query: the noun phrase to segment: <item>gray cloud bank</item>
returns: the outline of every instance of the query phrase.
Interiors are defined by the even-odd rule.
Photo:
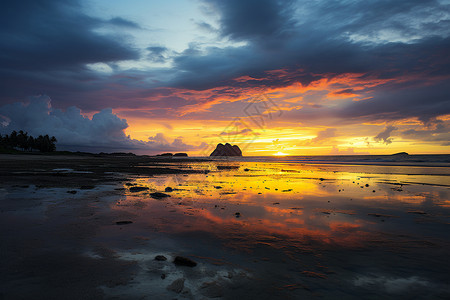
[[[57,138],[57,150],[101,152],[133,151],[139,154],[155,154],[160,152],[173,151],[171,152],[197,150],[205,146],[205,144],[195,146],[184,143],[181,137],[176,138],[170,143],[162,133],[158,133],[147,141],[136,140],[126,135],[124,131],[128,126],[127,121],[118,117],[110,108],[104,109],[93,115],[91,119],[81,114],[81,110],[74,106],[68,108],[64,111],[59,109],[52,108],[49,96],[32,97],[29,103],[17,102],[0,106],[0,134],[8,134],[14,130],[23,130],[34,136],[48,134]]]

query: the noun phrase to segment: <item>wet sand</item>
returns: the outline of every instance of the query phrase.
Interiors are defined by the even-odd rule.
[[[252,299],[362,299],[444,299],[450,296],[449,273],[450,231],[449,170],[445,168],[433,167],[332,165],[316,164],[173,160],[158,160],[141,157],[102,158],[98,157],[32,157],[0,156],[1,266],[0,299]],[[177,255],[197,262],[195,268],[172,263]],[[155,192],[163,193],[171,197],[155,197]],[[168,260],[154,260],[157,255],[163,256]]]

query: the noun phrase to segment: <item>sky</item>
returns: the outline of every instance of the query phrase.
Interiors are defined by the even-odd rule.
[[[56,136],[58,150],[101,152],[133,152],[139,154],[155,154],[165,152],[186,152],[192,155],[209,155],[217,143],[230,143],[240,145],[244,155],[299,155],[388,154],[404,151],[413,154],[450,153],[450,0],[315,0],[311,1],[281,0],[178,0],[156,1],[134,0],[3,0],[0,4],[0,134],[22,129],[32,135],[47,134]]]

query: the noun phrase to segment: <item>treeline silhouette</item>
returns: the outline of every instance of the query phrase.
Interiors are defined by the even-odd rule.
[[[56,144],[57,140],[54,136],[50,137],[47,135],[40,135],[36,138],[33,137],[26,132],[20,131],[18,132],[14,131],[9,135],[0,135],[0,148],[11,149],[20,149],[24,151],[30,151],[37,150],[41,152],[52,152],[56,150]]]

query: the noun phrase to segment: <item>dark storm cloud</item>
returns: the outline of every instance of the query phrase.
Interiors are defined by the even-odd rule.
[[[450,71],[450,29],[447,25],[450,18],[450,6],[433,0],[397,1],[301,1],[208,1],[219,15],[221,35],[237,41],[246,41],[245,45],[225,48],[189,49],[174,59],[174,66],[180,74],[171,82],[172,86],[189,89],[201,90],[227,85],[238,88],[251,86],[268,88],[286,86],[298,81],[304,85],[323,77],[329,78],[346,73],[360,73],[364,77],[386,79],[407,78],[380,90],[381,94],[371,94],[372,100],[355,103],[350,103],[343,109],[338,109],[330,113],[336,116],[375,119],[382,117],[395,119],[414,116],[423,119],[449,113],[448,90]],[[242,76],[250,76],[258,80],[238,82],[232,80]],[[268,70],[284,69],[284,74],[273,76]]]
[[[109,62],[121,60],[138,58],[137,52],[119,42],[112,36],[108,36],[97,34],[93,30],[102,25],[102,21],[82,14],[75,1],[29,0],[22,1],[2,1],[0,8],[1,40],[1,51],[0,64],[3,69],[10,69],[27,71],[34,70],[56,70],[79,69],[86,63]]]
[[[219,0],[207,1],[220,12],[221,34],[224,36],[239,40],[244,40],[256,38],[267,38],[268,36],[281,34],[291,26],[293,25],[292,15],[293,9],[292,5],[294,1],[278,0],[245,0],[247,1],[235,0],[223,1]]]
[[[416,82],[417,86],[398,87],[397,85],[390,88],[376,90],[376,94],[373,99],[355,102],[351,101],[334,112],[336,116],[347,120],[352,119],[356,121],[398,120],[405,118],[418,117],[424,124],[437,116],[450,114],[450,87],[447,82],[431,85],[420,86],[421,82]]]
[[[83,14],[78,1],[31,0],[17,1],[7,1],[0,1],[0,88],[2,92],[2,99],[20,98],[45,92],[66,93],[76,92],[84,88],[83,84],[99,78],[97,74],[88,71],[84,65],[91,63],[109,63],[118,61],[139,58],[138,52],[115,37],[96,33],[95,29],[107,25],[111,22],[123,26],[133,24],[121,18],[104,21]]]
[[[329,75],[347,73],[374,73],[383,78],[390,78],[401,75],[409,71],[433,71],[434,75],[449,74],[450,64],[447,53],[450,49],[449,30],[439,18],[445,18],[445,10],[450,19],[450,6],[441,5],[436,1],[354,1],[350,3],[346,1],[314,1],[314,4],[301,2],[283,1],[211,1],[221,17],[221,33],[234,39],[247,41],[246,46],[221,48],[211,48],[193,53],[191,50],[180,54],[174,61],[176,69],[184,71],[172,84],[185,88],[204,89],[223,84],[229,79],[245,75],[256,77],[265,77],[264,71],[284,68],[292,71],[291,80],[308,84],[309,80],[304,80],[305,73]],[[406,31],[415,33],[415,38],[407,42],[396,41],[395,37],[388,37],[397,42],[387,42],[379,43],[355,40],[352,35],[375,39],[374,35],[383,33],[387,35],[397,33],[407,38]],[[281,86],[291,82],[271,80],[268,85]],[[430,32],[423,28],[432,25],[441,29]],[[303,68],[304,72],[299,74],[298,70]]]

